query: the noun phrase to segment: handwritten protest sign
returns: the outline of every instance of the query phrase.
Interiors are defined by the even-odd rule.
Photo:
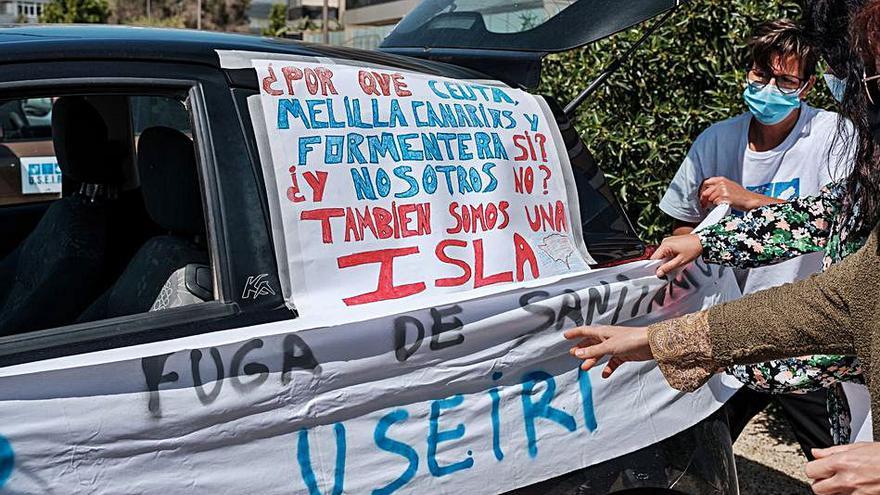
[[[271,159],[263,158],[275,180],[269,191],[281,198],[280,219],[285,245],[282,261],[290,270],[292,302],[302,314],[349,315],[376,315],[428,306],[445,297],[470,293],[470,297],[512,288],[512,284],[543,280],[588,270],[589,256],[582,241],[569,162],[551,114],[542,100],[516,89],[405,72],[319,63],[257,60],[252,63],[257,72]]]

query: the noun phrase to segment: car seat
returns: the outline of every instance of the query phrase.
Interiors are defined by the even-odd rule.
[[[0,102],[0,139],[8,139],[17,137],[21,137],[20,134],[27,126],[27,121],[22,104],[20,100],[10,100],[12,101]]]
[[[122,175],[118,163],[123,152],[118,145],[109,139],[107,125],[97,110],[84,97],[59,97],[53,108],[52,124],[54,148],[66,184],[72,183],[79,190],[53,202],[34,229],[20,245],[0,262],[0,335],[7,335],[70,323],[99,294],[108,232],[107,216],[122,180]]]
[[[190,264],[207,266],[209,259],[205,243],[205,230],[196,160],[192,140],[183,133],[167,127],[150,127],[142,133],[138,142],[138,172],[144,201],[149,217],[167,233],[151,238],[139,249],[115,283],[77,319],[82,322],[146,312],[150,310],[166,283],[174,273]]]

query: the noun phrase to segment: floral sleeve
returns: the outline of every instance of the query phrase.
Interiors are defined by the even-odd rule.
[[[750,365],[737,365],[730,367],[727,371],[748,387],[755,391],[773,394],[801,394],[825,388],[828,392],[827,401],[828,416],[833,443],[837,445],[849,443],[851,432],[851,411],[840,382],[865,383],[859,359],[853,356],[816,355],[798,358],[785,359]]]
[[[804,393],[826,388],[840,382],[864,383],[863,373],[858,358],[851,356],[829,355],[815,355],[796,358],[791,358],[750,365],[734,365],[727,370],[744,384],[756,391],[774,394]]]
[[[752,210],[741,217],[730,215],[698,233],[703,247],[703,259],[707,262],[742,268],[751,268],[779,262],[811,252],[822,251],[828,242],[831,223],[839,209],[839,188],[826,186],[818,196],[799,198],[791,202],[769,205]]]

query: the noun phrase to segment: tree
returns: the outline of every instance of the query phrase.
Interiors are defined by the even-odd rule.
[[[800,6],[793,0],[706,0],[699,2],[687,2],[595,93],[579,108],[574,122],[628,213],[646,241],[657,242],[671,232],[671,219],[657,208],[659,201],[696,136],[711,124],[746,111],[741,98],[745,57],[744,44],[752,29],[761,22],[782,17],[800,19]],[[540,91],[554,97],[563,104],[569,101],[615,57],[624,53],[644,32],[650,22],[581,49],[549,57],[545,62]],[[834,105],[824,84],[818,84],[810,96],[810,104],[833,110]]]
[[[106,23],[110,15],[110,9],[107,0],[52,0],[43,7],[42,15],[40,17],[40,22],[47,23]]]
[[[246,12],[250,4],[250,0],[203,0],[202,5],[202,25],[204,29],[222,31],[238,31],[246,29],[248,24],[248,17]],[[187,22],[188,27],[195,27],[195,15],[197,15],[194,8],[190,12]],[[191,2],[194,7],[196,2]]]
[[[262,34],[266,36],[280,37],[285,35],[288,31],[287,20],[288,13],[286,4],[280,3],[272,4],[268,18],[268,26],[262,30]]]
[[[151,0],[150,17],[147,16],[145,0],[115,0],[113,22],[124,24],[131,24],[149,26],[182,27],[193,29],[197,27],[199,14],[196,0]],[[201,25],[204,30],[225,31],[247,31],[249,21],[246,12],[251,0],[202,0]]]

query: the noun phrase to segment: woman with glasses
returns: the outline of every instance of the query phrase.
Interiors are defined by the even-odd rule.
[[[813,88],[818,55],[815,45],[804,28],[791,20],[782,19],[758,25],[748,42],[749,64],[745,72],[745,90],[742,95],[749,112],[710,126],[696,139],[659,205],[661,209],[676,220],[675,234],[687,233],[704,218],[713,205],[724,202],[741,211],[747,211],[764,205],[779,203],[791,198],[815,194],[849,163],[846,157],[838,157],[833,163],[825,157],[840,121],[837,114],[809,107],[804,101]]]
[[[820,194],[824,185],[844,177],[853,163],[844,140],[838,138],[842,126],[852,136],[852,127],[836,113],[813,108],[804,101],[815,85],[815,71],[820,52],[809,32],[799,24],[788,20],[776,20],[757,26],[748,42],[749,63],[743,73],[744,88],[742,97],[749,111],[711,126],[696,139],[660,203],[659,208],[676,220],[675,235],[690,232],[716,204],[727,203],[740,213]],[[765,375],[758,374],[752,381],[742,380],[752,388],[743,388],[725,406],[733,439],[737,437],[752,417],[772,401],[779,405],[806,455],[813,448],[835,445],[828,413],[828,394],[822,386],[787,391],[788,383],[773,388],[774,395],[767,394]],[[820,252],[769,266],[765,263],[748,266],[751,270],[739,276],[744,295],[805,278],[821,269],[822,257]],[[761,250],[761,238],[743,237],[739,244]],[[773,376],[786,377],[788,368],[769,366]],[[804,373],[791,373],[792,379],[800,381]],[[820,364],[827,360],[819,356],[811,361]],[[849,439],[848,431],[838,436]],[[841,423],[848,427],[848,416]]]
[[[790,202],[759,207],[742,216],[730,215],[699,233],[667,238],[651,258],[668,260],[658,269],[659,277],[689,263],[701,255],[705,262],[741,268],[752,268],[774,264],[809,253],[823,252],[823,270],[856,251],[866,242],[876,216],[871,209],[859,209],[856,203],[844,211],[841,201],[847,187],[846,180],[826,185],[819,195],[799,198]],[[848,36],[850,19],[865,2],[861,0],[820,0],[812,3],[807,17],[820,53],[829,67],[825,78],[832,93],[840,103],[840,111],[847,119],[840,123],[838,141],[840,149],[857,148],[853,178],[863,171],[876,171],[871,139],[865,116],[865,93],[859,82],[865,72],[860,57],[852,52]],[[827,407],[831,439],[834,444],[848,444],[855,433],[851,431],[851,411],[841,382],[863,384],[862,368],[855,356],[817,355],[733,367],[728,371],[753,390],[770,394],[811,392],[827,388]],[[850,386],[846,391],[860,403],[865,403],[867,392],[863,386]],[[781,90],[793,91],[799,83],[792,78],[782,84]],[[852,133],[852,122],[860,132]],[[874,84],[875,77],[867,79],[869,84]],[[758,83],[767,83],[764,77]]]
[[[656,359],[670,384],[681,390],[693,390],[725,366],[820,352],[859,356],[870,392],[873,409],[880,412],[880,246],[878,242],[878,227],[874,227],[865,247],[822,274],[797,283],[757,293],[711,309],[647,327],[582,327],[565,332],[567,338],[581,340],[571,352],[584,360],[582,368],[589,369],[605,356],[611,356],[602,374],[607,377],[625,361]],[[812,489],[818,494],[863,494],[880,493],[880,442],[845,445],[813,451],[817,459],[807,464],[806,473],[813,481]],[[865,75],[848,77],[846,101],[853,89],[861,87],[864,94],[857,96],[868,116],[860,122],[875,132],[880,129],[880,73],[880,0],[871,0],[853,19],[854,44],[863,58]],[[845,182],[839,218],[854,219],[856,224],[875,223],[880,196],[880,172],[875,163],[864,160],[874,151],[863,149],[865,136],[860,136],[860,155],[855,169]],[[880,432],[880,413],[873,417],[874,432]]]

